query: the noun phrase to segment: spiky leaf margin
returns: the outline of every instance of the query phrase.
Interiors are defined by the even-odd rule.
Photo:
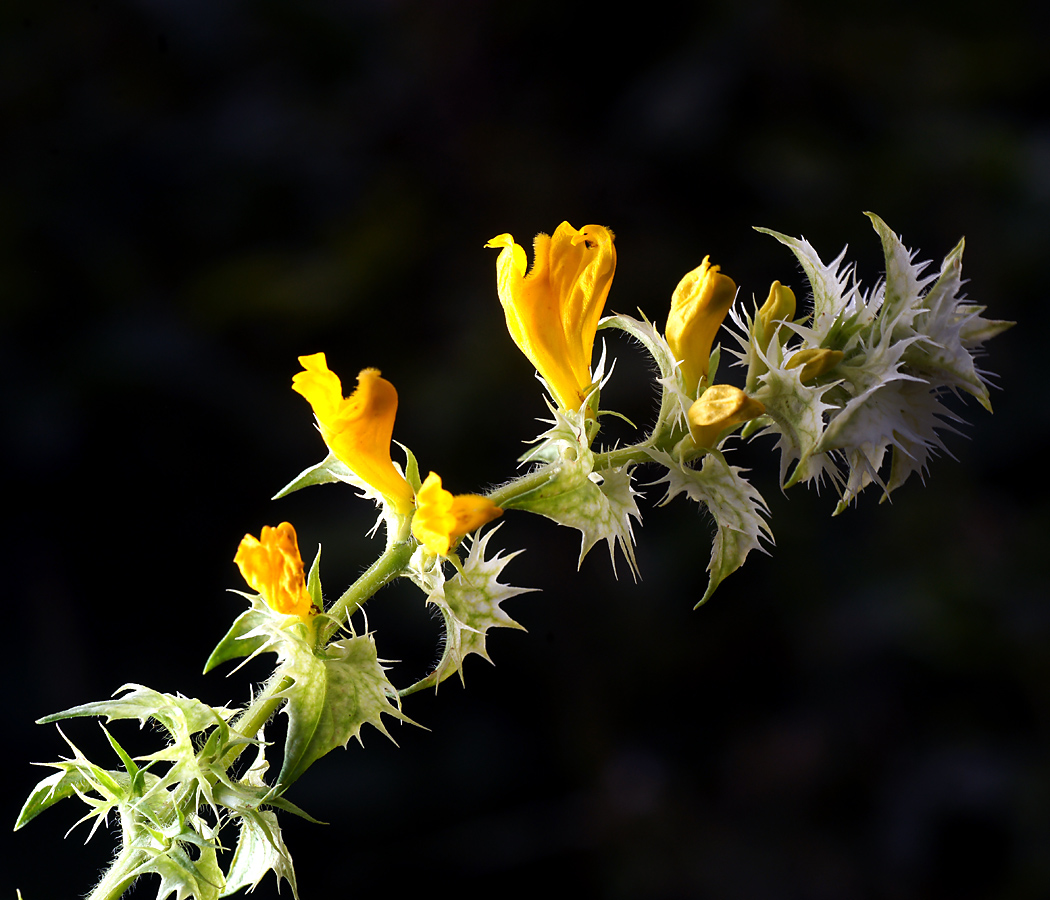
[[[667,473],[653,484],[666,486],[666,493],[659,505],[664,505],[680,493],[705,506],[715,520],[716,528],[708,570],[709,582],[697,608],[709,599],[722,580],[741,566],[752,549],[764,552],[760,539],[773,540],[771,531],[763,516],[769,516],[766,504],[757,489],[741,476],[742,469],[728,464],[720,451],[708,451],[699,470],[681,464],[669,454],[654,450],[651,455],[655,461],[666,467]]]
[[[310,652],[296,654],[277,670],[275,678],[290,677],[294,683],[277,695],[287,701],[283,709],[289,719],[283,764],[277,782],[282,792],[315,761],[337,747],[345,747],[353,737],[361,743],[361,728],[368,723],[393,740],[382,719],[383,714],[417,725],[401,712],[397,691],[390,682],[380,661],[371,633],[334,641],[326,648],[323,656]]]
[[[474,538],[465,557],[453,578],[434,582],[427,602],[434,605],[442,615],[445,628],[444,646],[439,662],[428,676],[402,692],[403,696],[430,686],[436,687],[457,672],[463,682],[463,663],[467,656],[474,654],[492,662],[487,650],[487,633],[491,628],[498,627],[524,630],[520,624],[511,618],[501,606],[504,600],[536,589],[515,587],[498,581],[503,570],[521,551],[503,556],[500,550],[492,557],[486,559],[487,545],[498,527]]]

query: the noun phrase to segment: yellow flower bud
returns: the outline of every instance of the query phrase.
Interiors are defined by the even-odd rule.
[[[812,348],[799,351],[792,356],[784,367],[788,369],[802,366],[801,379],[802,383],[810,382],[834,368],[844,358],[844,352],[822,348]]]
[[[262,596],[266,603],[277,612],[285,615],[292,614],[307,618],[313,610],[313,604],[305,583],[304,566],[298,547],[295,529],[290,523],[284,522],[276,527],[263,526],[260,539],[246,533],[239,546],[234,561],[248,585]]]
[[[796,308],[796,299],[792,290],[775,280],[771,286],[767,299],[757,313],[754,324],[754,336],[756,344],[763,352],[767,349],[778,321],[790,321],[794,316]]]
[[[310,402],[318,422],[323,439],[331,451],[362,480],[373,488],[402,515],[410,514],[412,508],[414,491],[392,462],[390,448],[398,401],[396,389],[390,382],[382,378],[378,369],[364,369],[359,373],[357,386],[351,397],[343,398],[340,378],[328,369],[324,352],[298,358],[304,370],[293,377],[293,388]]]
[[[412,535],[432,553],[447,557],[451,543],[502,515],[503,510],[488,499],[479,495],[468,494],[454,496],[442,487],[441,477],[431,471],[421,487],[416,497],[417,508],[412,521]]]
[[[714,449],[720,436],[724,431],[764,414],[765,408],[761,402],[749,397],[740,389],[732,385],[718,384],[710,387],[692,404],[687,414],[690,432],[697,447]]]
[[[710,355],[715,336],[735,298],[736,286],[732,279],[720,273],[719,266],[709,266],[709,257],[705,257],[701,265],[683,277],[674,292],[666,328],[666,338],[673,354],[681,363],[681,371],[687,391],[692,394],[698,390],[699,381],[707,375]]]
[[[563,221],[551,236],[540,234],[535,238],[533,268],[526,274],[527,261],[524,249],[507,232],[492,239],[485,246],[502,250],[497,259],[497,287],[511,337],[547,383],[559,408],[577,410],[592,388],[590,366],[595,336],[615,271],[616,261],[613,232],[604,227],[590,224],[579,231]]]

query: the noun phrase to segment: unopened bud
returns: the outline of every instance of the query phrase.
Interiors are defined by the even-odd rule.
[[[812,348],[799,351],[792,356],[788,361],[785,368],[802,367],[801,382],[807,383],[828,372],[840,363],[844,356],[844,352],[823,348]]]
[[[765,408],[762,403],[750,397],[737,387],[724,384],[710,386],[692,405],[687,414],[690,432],[696,445],[703,448],[711,448],[715,447],[721,434],[727,430],[764,414]]]

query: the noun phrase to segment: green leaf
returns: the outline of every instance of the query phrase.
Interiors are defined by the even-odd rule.
[[[240,815],[240,833],[235,853],[226,877],[226,886],[220,896],[227,897],[246,887],[250,892],[259,885],[266,873],[272,870],[277,878],[279,891],[282,880],[287,881],[291,888],[293,897],[298,900],[297,885],[291,856],[285,844],[276,815],[267,811],[257,811]]]
[[[229,630],[212,652],[205,665],[203,672],[207,673],[222,663],[233,659],[252,656],[262,651],[270,641],[270,637],[264,633],[266,624],[271,617],[264,610],[254,607],[242,613],[234,621]],[[313,567],[310,574],[312,579],[314,575]],[[315,564],[320,555],[320,549]]]
[[[318,484],[341,482],[349,483],[359,487],[363,484],[346,465],[332,452],[323,461],[306,469],[279,491],[270,499],[279,499],[304,488]]]
[[[14,829],[18,830],[42,812],[60,801],[69,797],[92,789],[92,783],[86,775],[77,769],[63,769],[52,774],[40,781],[33,790],[20,811]]]
[[[211,707],[195,699],[158,692],[142,685],[126,684],[117,690],[114,695],[127,691],[124,695],[115,699],[84,704],[37,719],[37,724],[47,724],[67,718],[91,716],[105,716],[107,722],[117,719],[138,719],[142,725],[150,718],[155,719],[174,735],[184,733],[193,734],[216,724],[217,718],[226,719],[233,715],[237,710],[221,707]]]
[[[288,700],[283,709],[289,718],[284,760],[278,780],[279,789],[282,793],[315,761],[337,747],[345,747],[352,737],[361,741],[360,733],[363,725],[370,724],[391,738],[381,718],[385,714],[416,725],[399,708],[397,691],[389,681],[378,659],[374,641],[369,634],[333,642],[328,646],[325,657],[303,653],[290,660],[279,672],[294,678],[294,684],[280,694]]]

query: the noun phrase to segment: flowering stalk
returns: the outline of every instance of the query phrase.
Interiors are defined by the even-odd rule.
[[[736,283],[705,258],[674,290],[663,333],[649,319],[603,314],[617,263],[612,231],[599,225],[576,230],[567,223],[536,239],[533,265],[508,233],[488,242],[497,250],[497,289],[512,340],[536,369],[550,393],[548,426],[524,456],[526,471],[485,494],[451,494],[434,471],[423,480],[414,454],[405,448],[401,465],[391,457],[398,391],[377,369],[363,368],[349,396],[321,353],[303,356],[292,387],[309,402],[329,455],[294,479],[277,496],[317,484],[348,483],[378,505],[387,543],[375,562],[335,600],[326,604],[320,576],[320,549],[307,569],[291,522],[246,534],[233,558],[251,592],[239,592],[247,604],[206,662],[205,670],[273,653],[274,673],[244,708],[221,707],[128,684],[113,698],[64,710],[39,721],[91,716],[155,722],[166,735],[167,746],[136,761],[106,732],[120,767],[107,769],[88,760],[70,741],[73,757],[57,761],[26,802],[15,828],[66,798],[79,797],[95,827],[112,813],[120,820],[121,847],[89,900],[115,900],[141,876],[159,876],[158,898],[214,900],[256,887],[269,871],[298,897],[292,858],[282,836],[277,813],[307,816],[284,796],[320,757],[360,736],[365,724],[386,734],[389,719],[410,723],[402,699],[463,672],[467,656],[488,657],[487,636],[493,627],[520,628],[501,604],[526,590],[503,582],[503,570],[516,555],[488,551],[498,527],[485,528],[506,512],[533,512],[580,531],[580,558],[604,540],[614,566],[620,553],[635,574],[634,529],[642,520],[634,484],[638,467],[655,468],[665,504],[681,494],[706,509],[716,524],[705,590],[693,599],[702,605],[751,552],[773,542],[764,499],[730,461],[736,437],[774,438],[783,486],[829,480],[839,492],[838,514],[871,483],[887,497],[944,447],[940,431],[957,416],[942,404],[947,394],[969,393],[989,408],[987,379],[973,361],[985,342],[1008,327],[960,298],[962,242],[948,254],[937,273],[929,276],[881,219],[870,216],[886,256],[886,282],[865,293],[839,258],[828,267],[807,242],[767,231],[795,254],[809,279],[814,308],[799,317],[794,290],[775,281],[763,305],[736,303]],[[440,657],[426,677],[399,689],[389,680],[372,632],[357,632],[355,613],[399,576],[416,585],[445,626]],[[602,328],[622,329],[652,357],[660,399],[656,422],[635,444],[599,447],[603,368],[591,369],[595,335]],[[288,722],[278,774],[269,775],[264,723],[280,709]],[[737,365],[745,369],[742,388],[723,377],[719,336],[728,315]],[[225,867],[217,852],[228,825],[238,828],[234,857]],[[247,769],[240,760],[246,750],[255,755]]]

